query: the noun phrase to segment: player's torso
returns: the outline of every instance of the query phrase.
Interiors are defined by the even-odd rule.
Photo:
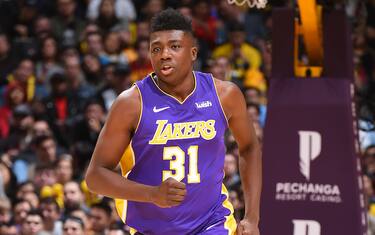
[[[217,95],[212,77],[207,74],[195,72],[196,84],[194,91],[188,96],[184,102],[180,102],[159,89],[150,76],[137,84],[142,96],[142,112],[140,121],[132,142],[132,148],[134,152],[134,160],[135,164],[128,176],[130,180],[149,185],[158,185],[169,176],[187,184],[187,196],[181,205],[167,209],[162,209],[152,204],[131,202],[128,203],[127,223],[130,225],[139,226],[146,229],[161,226],[168,226],[172,228],[181,228],[182,230],[171,231],[171,234],[193,228],[205,222],[211,216],[218,212],[218,207],[222,207],[223,197],[221,193],[222,189],[223,169],[225,152],[224,133],[228,126]],[[168,234],[167,230],[159,230],[154,231],[163,231],[164,234]]]

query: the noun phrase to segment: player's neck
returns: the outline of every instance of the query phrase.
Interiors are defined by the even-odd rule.
[[[194,91],[196,85],[196,81],[194,73],[192,71],[181,81],[179,81],[175,84],[166,83],[161,80],[156,78],[156,83],[160,89],[182,102]]]

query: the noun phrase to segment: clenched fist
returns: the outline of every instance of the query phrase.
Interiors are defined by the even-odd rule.
[[[237,226],[237,235],[258,235],[260,234],[259,229],[257,224],[252,223],[246,219],[244,219],[240,221],[240,222]]]
[[[186,189],[186,185],[183,183],[178,181],[173,178],[170,177],[160,184],[159,186],[155,187],[154,194],[153,192],[152,199],[153,203],[158,206],[163,208],[167,208],[179,205],[184,199],[187,192]]]

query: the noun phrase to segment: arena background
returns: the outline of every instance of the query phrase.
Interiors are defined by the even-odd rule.
[[[323,31],[325,59],[322,78],[297,78],[293,71],[294,18],[299,16],[298,2],[290,0],[269,0],[265,9],[236,6],[223,0],[0,0],[0,234],[63,234],[62,221],[68,215],[74,215],[82,219],[86,234],[100,234],[112,232],[128,234],[128,227],[122,224],[114,209],[112,200],[89,192],[84,181],[84,173],[109,108],[118,94],[152,71],[148,56],[149,19],[156,13],[168,7],[173,7],[192,20],[200,51],[195,69],[213,73],[216,78],[233,81],[242,89],[259,141],[263,144],[264,174],[261,221],[261,233],[266,235],[279,234],[309,235],[326,234],[375,234],[375,130],[374,126],[375,100],[375,71],[374,67],[375,31],[375,0],[318,1],[323,7],[324,16]],[[224,181],[229,191],[229,197],[234,206],[236,220],[242,219],[244,205],[240,179],[238,173],[238,148],[229,132],[226,137],[227,150],[224,169],[226,175]],[[298,60],[308,65],[308,57],[302,44]],[[43,214],[43,220],[29,221],[34,214]]]

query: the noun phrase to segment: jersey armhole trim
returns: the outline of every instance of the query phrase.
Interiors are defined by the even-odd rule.
[[[139,94],[140,100],[140,112],[138,122],[134,132],[134,136],[136,134],[140,125],[143,115],[143,100],[141,91],[137,84],[135,83],[134,85],[137,89]]]
[[[221,102],[218,92],[217,87],[215,81],[215,79],[212,74],[210,74],[214,87],[217,99],[221,109],[222,114],[225,120],[228,127],[229,127],[229,123],[226,115],[224,111],[224,109]]]

